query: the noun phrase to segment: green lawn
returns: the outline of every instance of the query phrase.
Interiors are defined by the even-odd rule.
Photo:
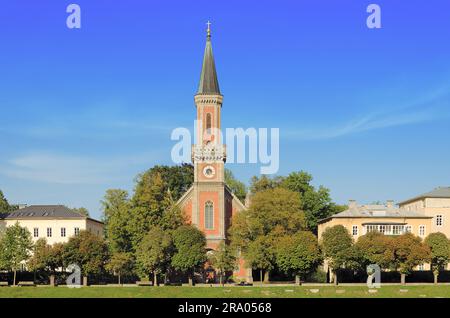
[[[98,287],[68,288],[63,286],[59,287],[0,287],[0,298],[11,297],[21,298],[26,297],[56,298],[61,297],[65,298],[80,297],[94,298],[107,297],[134,298],[150,297],[175,298],[181,297],[192,298],[208,297],[217,298],[264,298],[271,297],[276,298],[280,297],[293,298],[315,297],[318,298],[322,297],[329,298],[342,297],[359,298],[363,297],[367,298],[390,297],[450,297],[450,285],[432,286],[434,285],[410,286],[383,286],[375,293],[369,293],[367,286],[311,286],[261,287]]]

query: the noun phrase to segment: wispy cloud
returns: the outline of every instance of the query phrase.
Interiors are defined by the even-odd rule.
[[[408,106],[404,106],[391,111],[380,111],[357,117],[341,124],[301,129],[287,129],[282,132],[284,136],[290,138],[304,140],[315,140],[336,138],[372,130],[401,126],[423,123],[450,117],[450,97],[447,93],[438,97],[428,101],[412,104]]]
[[[157,160],[157,153],[148,153],[124,157],[97,157],[75,156],[57,154],[41,153],[34,153],[16,157],[10,160],[0,168],[0,173],[9,177],[14,178],[40,182],[63,184],[103,184],[109,182],[118,181],[124,178],[120,172],[131,167],[136,167],[153,163]]]

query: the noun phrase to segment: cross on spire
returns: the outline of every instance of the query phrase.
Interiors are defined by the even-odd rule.
[[[211,35],[211,30],[210,28],[211,22],[208,20],[206,24],[207,26],[207,36],[210,37]]]

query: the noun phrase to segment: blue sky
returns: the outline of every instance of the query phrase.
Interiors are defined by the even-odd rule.
[[[401,200],[440,186],[450,186],[450,3],[444,0],[410,1],[315,0],[305,1],[126,1],[74,0],[82,9],[82,29],[72,31],[66,27],[66,6],[72,2],[43,0],[39,1],[3,1],[0,11],[0,186],[11,202],[33,204],[62,204],[87,207],[94,217],[100,217],[100,201],[107,188],[133,189],[135,175],[156,164],[171,164],[170,151],[174,143],[169,137],[173,128],[192,126],[195,113],[193,99],[198,83],[205,39],[205,22],[211,19],[214,52],[221,90],[224,95],[222,118],[224,127],[280,127],[280,175],[303,169],[313,174],[315,185],[322,184],[330,188],[333,199],[342,204],[351,198],[363,202],[388,199]],[[371,3],[379,4],[382,11],[382,29],[375,30],[366,28],[366,7]],[[242,182],[259,173],[259,166],[231,164],[229,167]]]

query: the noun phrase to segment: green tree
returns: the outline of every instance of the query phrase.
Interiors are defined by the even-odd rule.
[[[301,208],[305,213],[307,228],[314,233],[317,234],[318,221],[331,215],[345,210],[345,207],[339,206],[332,202],[329,189],[321,186],[316,190],[316,189],[311,183],[313,179],[312,175],[303,171],[298,172],[293,172],[281,181],[281,186],[295,192],[299,193],[302,203]]]
[[[33,250],[33,254],[30,259],[28,263],[28,268],[33,271],[39,271],[43,270],[44,271],[48,269],[48,264],[49,258],[51,251],[51,247],[48,243],[47,245],[47,240],[44,238],[40,238],[35,242]]]
[[[90,275],[97,275],[102,273],[108,258],[108,247],[102,238],[88,231],[82,230],[79,235],[70,237],[64,248],[64,262],[66,266],[70,264],[77,264],[81,269],[84,279],[84,285],[87,285],[87,280]]]
[[[334,282],[337,286],[338,282],[338,270],[345,265],[348,260],[347,253],[352,248],[353,240],[350,234],[344,226],[340,225],[336,225],[325,229],[322,235],[322,242],[321,242],[323,253],[334,276]]]
[[[236,179],[230,169],[225,169],[225,182],[232,192],[237,198],[243,202],[245,199],[247,191],[245,184]]]
[[[300,285],[301,278],[303,278],[309,273],[316,269],[321,262],[322,258],[316,236],[310,232],[306,231],[301,231],[293,235],[281,237],[277,242],[276,255],[276,261],[278,268],[288,274],[294,274],[296,279],[296,283]]]
[[[13,272],[13,285],[16,285],[16,281],[17,271],[20,267],[22,263],[26,263],[30,258],[33,246],[31,235],[29,231],[25,228],[20,226],[18,222],[17,222],[12,226],[7,227],[0,239],[0,263],[2,267]]]
[[[448,238],[444,234],[440,232],[432,233],[425,238],[425,244],[429,247],[430,251],[430,262],[434,277],[434,283],[437,284],[440,271],[445,269],[450,260],[450,242]]]
[[[79,207],[81,208],[72,208],[73,211],[81,215],[88,217],[90,216],[89,213],[89,211],[85,208],[83,207]]]
[[[270,273],[275,266],[275,255],[273,238],[269,236],[260,235],[255,240],[250,242],[245,250],[244,257],[246,264],[255,270],[260,270],[260,281],[268,283],[270,279]]]
[[[105,234],[108,245],[112,253],[127,253],[132,250],[131,239],[131,235],[128,229],[128,223],[130,215],[130,210],[131,206],[129,200],[127,191],[119,189],[110,189],[107,190],[103,200],[101,202],[103,210],[103,219],[105,226]]]
[[[430,252],[429,247],[422,243],[419,237],[415,236],[411,233],[406,233],[397,237],[393,240],[394,246],[394,260],[395,268],[400,272],[401,276],[401,283],[405,285],[406,276],[412,272],[413,268],[423,263],[430,258]]]
[[[267,255],[274,255],[275,249],[273,245],[277,243],[277,238],[286,235],[290,235],[306,228],[305,220],[298,194],[289,190],[280,187],[257,192],[253,195],[251,207],[246,211],[242,211],[234,217],[230,231],[231,241],[233,246],[240,249],[245,260],[252,268],[259,269],[265,272],[266,281],[270,275],[270,271],[275,267],[275,258]],[[264,242],[266,247],[263,249],[255,242]]]
[[[175,269],[188,274],[189,278],[189,284],[193,286],[193,277],[196,269],[206,261],[206,239],[204,233],[192,225],[184,225],[173,231],[173,240],[175,249],[175,253],[172,259],[172,265]]]
[[[250,190],[252,194],[255,194],[259,192],[267,190],[274,189],[280,186],[281,186],[284,177],[278,176],[271,178],[266,175],[262,175],[261,177],[253,176],[251,179]]]
[[[394,269],[394,262],[395,254],[393,241],[395,238],[388,236],[376,231],[372,231],[362,236],[360,236],[355,244],[356,248],[360,251],[362,258],[364,267],[370,264],[377,264],[382,269]]]
[[[121,285],[121,276],[133,273],[134,258],[131,253],[119,252],[114,252],[106,264],[105,269],[112,273],[118,277],[118,284]]]
[[[136,252],[136,261],[138,269],[141,273],[148,276],[153,273],[153,278],[154,286],[158,286],[158,274],[167,272],[173,253],[173,248],[174,250],[172,239],[168,232],[159,227],[152,227],[140,243]]]
[[[15,210],[19,208],[15,205],[10,205],[8,201],[1,190],[0,191],[0,214],[3,213],[10,212]]]
[[[226,273],[233,271],[236,267],[237,258],[236,257],[236,251],[229,245],[222,241],[218,246],[216,250],[212,252],[212,255],[208,258],[211,264],[219,273],[219,281],[221,285],[224,285],[226,278]]]

